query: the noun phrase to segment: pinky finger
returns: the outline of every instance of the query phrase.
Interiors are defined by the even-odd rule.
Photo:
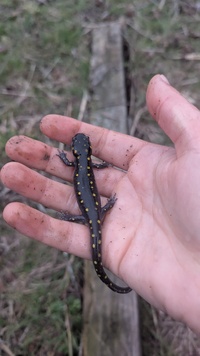
[[[75,255],[87,259],[91,258],[90,253],[90,249],[87,228],[81,225],[59,220],[51,217],[37,210],[23,204],[14,202],[6,206],[3,212],[3,217],[6,222],[12,227],[21,233],[29,237],[39,241],[50,246]]]

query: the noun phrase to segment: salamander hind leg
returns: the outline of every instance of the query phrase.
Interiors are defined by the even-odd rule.
[[[62,220],[72,222],[83,224],[85,225],[87,223],[85,217],[82,215],[72,215],[65,212],[63,212],[59,213],[59,215],[60,220]]]
[[[116,196],[116,195],[115,193],[113,197],[112,195],[111,199],[110,197],[107,202],[104,206],[104,207],[101,208],[101,218],[103,219],[105,215],[114,205],[117,199]]]
[[[103,161],[99,163],[92,163],[92,167],[98,169],[102,169],[110,167],[112,167],[112,165],[111,164],[104,161]]]

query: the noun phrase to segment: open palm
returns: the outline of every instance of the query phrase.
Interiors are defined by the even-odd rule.
[[[75,133],[82,132],[90,136],[94,155],[114,165],[103,170],[95,170],[97,185],[102,196],[102,204],[115,193],[117,200],[111,211],[106,214],[102,227],[103,239],[102,248],[103,264],[116,274],[148,301],[159,308],[166,311],[175,318],[184,321],[194,329],[200,331],[199,315],[200,311],[199,291],[200,287],[200,138],[200,112],[164,81],[161,76],[155,76],[150,83],[147,92],[147,102],[150,112],[174,143],[174,148],[156,145],[125,135],[76,121],[62,116],[50,115],[44,118],[41,123],[41,131],[52,139],[69,144]],[[6,148],[7,154],[15,161],[5,165],[1,172],[1,179],[5,185],[21,194],[58,211],[67,211],[73,214],[79,214],[73,188],[57,181],[44,177],[31,168],[45,171],[72,182],[73,170],[64,166],[57,156],[57,149],[26,137],[19,136],[9,139]],[[84,226],[55,219],[20,203],[11,203],[4,209],[4,219],[12,226],[24,234],[50,245],[85,258],[90,258],[90,246],[89,229]],[[70,152],[68,157],[72,159]]]

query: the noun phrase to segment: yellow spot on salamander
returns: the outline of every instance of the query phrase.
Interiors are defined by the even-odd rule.
[[[96,194],[95,193],[91,194],[95,197],[96,197]]]
[[[97,261],[93,261],[94,264],[97,265]]]
[[[94,238],[95,236],[94,232],[91,236]]]
[[[94,203],[98,206],[99,205],[97,201]]]
[[[98,219],[97,222],[99,224],[102,222]]]
[[[79,190],[78,195],[81,195],[81,192]]]
[[[95,248],[97,246],[94,244],[92,244],[92,247]]]
[[[98,244],[100,245],[101,244],[101,240],[98,240]]]
[[[76,174],[77,178],[79,175],[77,172]]]
[[[85,208],[85,211],[88,212],[89,210],[89,208]]]
[[[89,220],[89,224],[92,224],[92,220]]]
[[[91,174],[89,173],[87,175],[89,178]]]

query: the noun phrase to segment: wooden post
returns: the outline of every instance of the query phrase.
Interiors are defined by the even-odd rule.
[[[84,356],[111,356],[115,355],[132,356],[140,356],[139,317],[137,296],[134,291],[126,295],[120,295],[109,290],[98,278],[95,273],[91,262],[85,262],[85,269],[84,308],[84,320],[83,343]],[[90,122],[96,125],[104,127],[127,134],[127,116],[123,55],[122,36],[121,27],[119,23],[107,23],[94,28],[92,36],[91,84],[93,94],[91,105],[92,109]],[[116,276],[111,276],[113,281],[120,284]]]

